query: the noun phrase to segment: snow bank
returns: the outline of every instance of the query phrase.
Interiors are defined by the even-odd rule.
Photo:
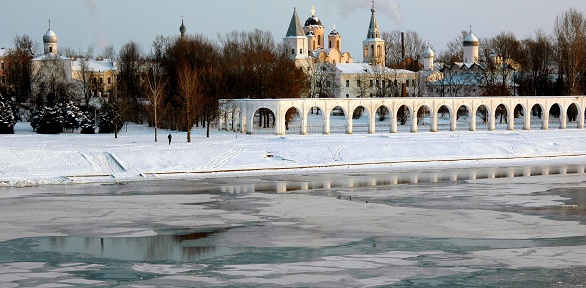
[[[115,139],[113,134],[82,135],[75,133],[64,133],[57,135],[40,135],[33,132],[28,123],[16,123],[16,135],[0,135],[0,185],[25,185],[67,183],[102,182],[178,177],[183,178],[231,175],[248,175],[252,173],[272,173],[303,169],[345,169],[356,166],[381,167],[388,169],[417,169],[435,167],[481,165],[489,166],[505,162],[511,165],[519,163],[533,163],[548,159],[558,159],[562,164],[571,161],[583,163],[586,158],[586,129],[510,131],[475,131],[401,133],[306,135],[248,135],[230,132],[212,130],[210,138],[206,138],[204,129],[192,130],[193,143],[186,143],[186,133],[159,129],[158,142],[154,142],[154,132],[152,128],[131,124]],[[166,137],[169,132],[173,135],[173,142],[169,146]]]

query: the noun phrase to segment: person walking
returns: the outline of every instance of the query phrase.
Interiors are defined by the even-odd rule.
[[[168,138],[169,146],[171,144],[172,136],[170,133],[167,138]]]

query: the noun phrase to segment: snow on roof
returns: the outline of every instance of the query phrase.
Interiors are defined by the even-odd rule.
[[[341,63],[336,65],[336,68],[343,74],[350,74],[369,73],[373,73],[376,71],[372,65],[364,63]],[[396,74],[416,74],[416,72],[404,69],[392,69],[385,66],[381,72],[383,73]]]
[[[55,60],[53,59],[64,60],[71,60],[73,59],[63,56],[51,52],[46,54],[32,59],[34,61]]]
[[[110,71],[115,70],[114,64],[112,60],[106,59],[101,61],[92,59],[87,59],[87,65],[88,70],[93,71]],[[76,71],[80,71],[81,69],[81,65],[82,61],[86,60],[86,58],[77,58],[76,60],[72,61],[72,70]]]
[[[5,55],[8,51],[9,50],[3,47],[1,48],[0,49],[0,57],[4,57]]]

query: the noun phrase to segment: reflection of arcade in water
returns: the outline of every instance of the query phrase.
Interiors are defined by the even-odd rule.
[[[449,182],[470,180],[540,176],[574,174],[584,174],[586,165],[562,165],[560,166],[531,166],[459,169],[413,172],[400,172],[381,174],[350,174],[334,175],[326,174],[291,176],[285,180],[263,181],[259,183],[252,183],[240,185],[221,186],[221,193],[249,193],[254,192],[275,193],[283,193],[316,189],[347,188],[371,187],[406,184],[432,183]]]

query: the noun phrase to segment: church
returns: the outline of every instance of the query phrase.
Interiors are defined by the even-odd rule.
[[[309,98],[348,98],[416,96],[418,76],[415,72],[402,69],[392,69],[385,67],[386,58],[385,49],[385,43],[381,36],[376,18],[376,10],[373,2],[366,38],[361,43],[363,53],[362,63],[356,63],[349,52],[342,52],[342,35],[334,28],[327,37],[327,48],[326,43],[325,29],[321,21],[315,14],[315,8],[311,10],[312,14],[302,27],[296,8],[294,11],[286,35],[283,40],[292,60],[309,74],[324,73],[324,77],[313,77],[311,74],[312,84],[320,89],[310,89],[318,92],[310,92]]]
[[[56,82],[69,83],[75,81],[81,81],[86,78],[90,87],[92,96],[95,97],[102,97],[107,95],[113,89],[116,71],[114,63],[111,59],[98,60],[78,57],[71,58],[60,55],[58,49],[58,38],[56,33],[51,29],[51,25],[49,20],[49,27],[43,38],[43,44],[44,50],[42,55],[32,59],[34,72],[40,80],[40,86],[52,85]],[[46,89],[52,89],[49,87],[35,87],[36,92]],[[80,85],[75,85],[77,89]]]

